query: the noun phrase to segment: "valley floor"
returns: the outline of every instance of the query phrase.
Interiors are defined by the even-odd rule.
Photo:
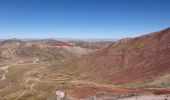
[[[109,85],[100,85],[96,83],[82,80],[77,80],[73,77],[64,73],[56,72],[52,74],[49,74],[49,72],[54,69],[51,67],[53,63],[57,63],[55,62],[49,62],[51,63],[45,62],[39,62],[39,60],[35,58],[36,59],[29,59],[26,61],[19,61],[11,63],[4,63],[4,64],[0,66],[0,100],[56,100],[57,98],[55,94],[56,91],[61,91],[65,93],[65,100],[169,100],[170,98],[170,88],[127,88],[119,86]]]

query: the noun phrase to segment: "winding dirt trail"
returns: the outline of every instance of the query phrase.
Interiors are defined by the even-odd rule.
[[[27,88],[28,86],[30,90],[33,90],[35,85],[37,85],[40,80],[37,78],[31,77],[27,77],[29,78],[26,78],[24,83]],[[29,84],[29,82],[30,82],[30,83]]]
[[[17,97],[17,98],[13,100],[19,100],[29,91],[36,90],[34,88],[39,82],[41,80],[35,77],[31,77],[32,72],[33,73],[36,73],[35,69],[30,71],[29,71],[28,75],[25,76],[23,82],[23,83],[27,89],[22,91]],[[21,65],[34,64],[38,64],[39,60],[40,59],[32,59],[34,60],[30,60],[33,62],[28,62],[27,64],[27,61],[21,60],[17,62],[12,63],[14,64],[6,65],[0,65],[0,70],[2,73],[0,76],[0,80],[5,80],[8,78],[6,76],[9,71],[8,67],[9,68],[14,66],[12,65],[16,66],[14,65]]]
[[[1,80],[5,80],[6,79],[6,75],[8,72],[8,70],[9,66],[2,66],[4,67],[0,67],[0,70],[4,71],[4,73],[1,77]]]
[[[14,63],[13,65],[20,65],[33,64],[38,64],[39,61],[41,61],[37,58],[32,59],[30,60],[31,59],[27,60],[29,59],[23,60],[21,60]]]
[[[25,78],[24,82],[25,86],[29,88],[29,90],[33,90],[34,90],[34,86],[37,85],[40,80],[37,78],[31,77],[27,77],[29,78]],[[15,99],[16,100],[18,100],[25,95],[25,94],[28,90],[25,90],[25,91],[21,93],[22,94]]]
[[[18,100],[23,96],[24,96],[26,92],[25,90],[22,94],[15,99],[13,100]]]
[[[24,74],[24,78],[23,83],[25,86],[25,87],[29,88],[27,89],[20,94],[15,100],[19,100],[29,91],[30,91],[34,90],[34,86],[37,85],[40,80],[39,79],[34,77],[30,77],[31,74],[35,72],[33,71],[37,72],[34,70],[30,70],[32,71],[28,71],[28,72]],[[20,63],[25,61],[21,61],[18,63],[13,64],[16,65],[27,65],[25,64]],[[36,64],[39,59],[37,59],[32,63],[28,63],[31,64]]]

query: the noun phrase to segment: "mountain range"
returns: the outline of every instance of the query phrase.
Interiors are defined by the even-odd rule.
[[[56,98],[55,91],[62,91],[66,94],[65,99],[72,100],[94,100],[88,98],[95,98],[98,100],[113,100],[114,97],[117,100],[122,100],[122,98],[137,97],[143,96],[162,95],[170,94],[170,28],[166,28],[166,29],[141,36],[133,38],[127,38],[115,41],[100,41],[94,42],[80,41],[61,41],[52,39],[34,40],[26,40],[14,39],[4,40],[0,41],[0,100],[55,100]]]

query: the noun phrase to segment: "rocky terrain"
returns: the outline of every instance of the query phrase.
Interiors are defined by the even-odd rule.
[[[44,40],[26,41],[21,41],[16,39],[13,39],[9,40],[5,40],[0,42],[0,55],[1,61],[4,60],[15,60],[31,58],[35,58],[40,59],[44,61],[57,60],[62,60],[67,59],[73,57],[80,57],[89,53],[92,52],[92,49],[81,48],[81,47],[76,46],[72,46],[71,44],[59,41],[53,40]]]
[[[170,54],[170,28],[168,28],[163,30],[138,37],[134,38],[130,38],[124,39],[110,43],[111,42],[98,42],[90,43],[92,42],[74,41],[65,42],[54,40],[36,40],[26,41],[14,39],[8,40],[4,40],[0,41],[0,100],[55,100],[60,97],[63,97],[62,100],[169,100],[170,98]]]
[[[87,56],[77,62],[76,66],[78,71],[79,71],[82,76],[83,77],[88,80],[89,79],[108,84],[135,85],[144,85],[151,82],[152,86],[154,85],[159,87],[159,84],[161,87],[161,83],[164,83],[169,86],[169,78],[166,78],[169,76],[170,70],[170,58],[170,28],[157,32],[152,33],[139,37],[138,37],[131,39],[123,39],[119,41],[115,42],[111,44],[105,48],[103,48]],[[158,80],[162,80],[163,81],[158,81]]]

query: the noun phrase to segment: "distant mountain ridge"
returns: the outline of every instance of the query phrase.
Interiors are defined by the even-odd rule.
[[[0,60],[13,60],[29,58],[38,58],[42,60],[60,60],[67,59],[73,57],[78,57],[86,54],[92,52],[92,49],[88,48],[83,48],[76,46],[73,47],[72,45],[66,42],[59,41],[55,40],[43,40],[25,41],[17,39],[8,39],[10,40],[6,40],[0,41]]]

